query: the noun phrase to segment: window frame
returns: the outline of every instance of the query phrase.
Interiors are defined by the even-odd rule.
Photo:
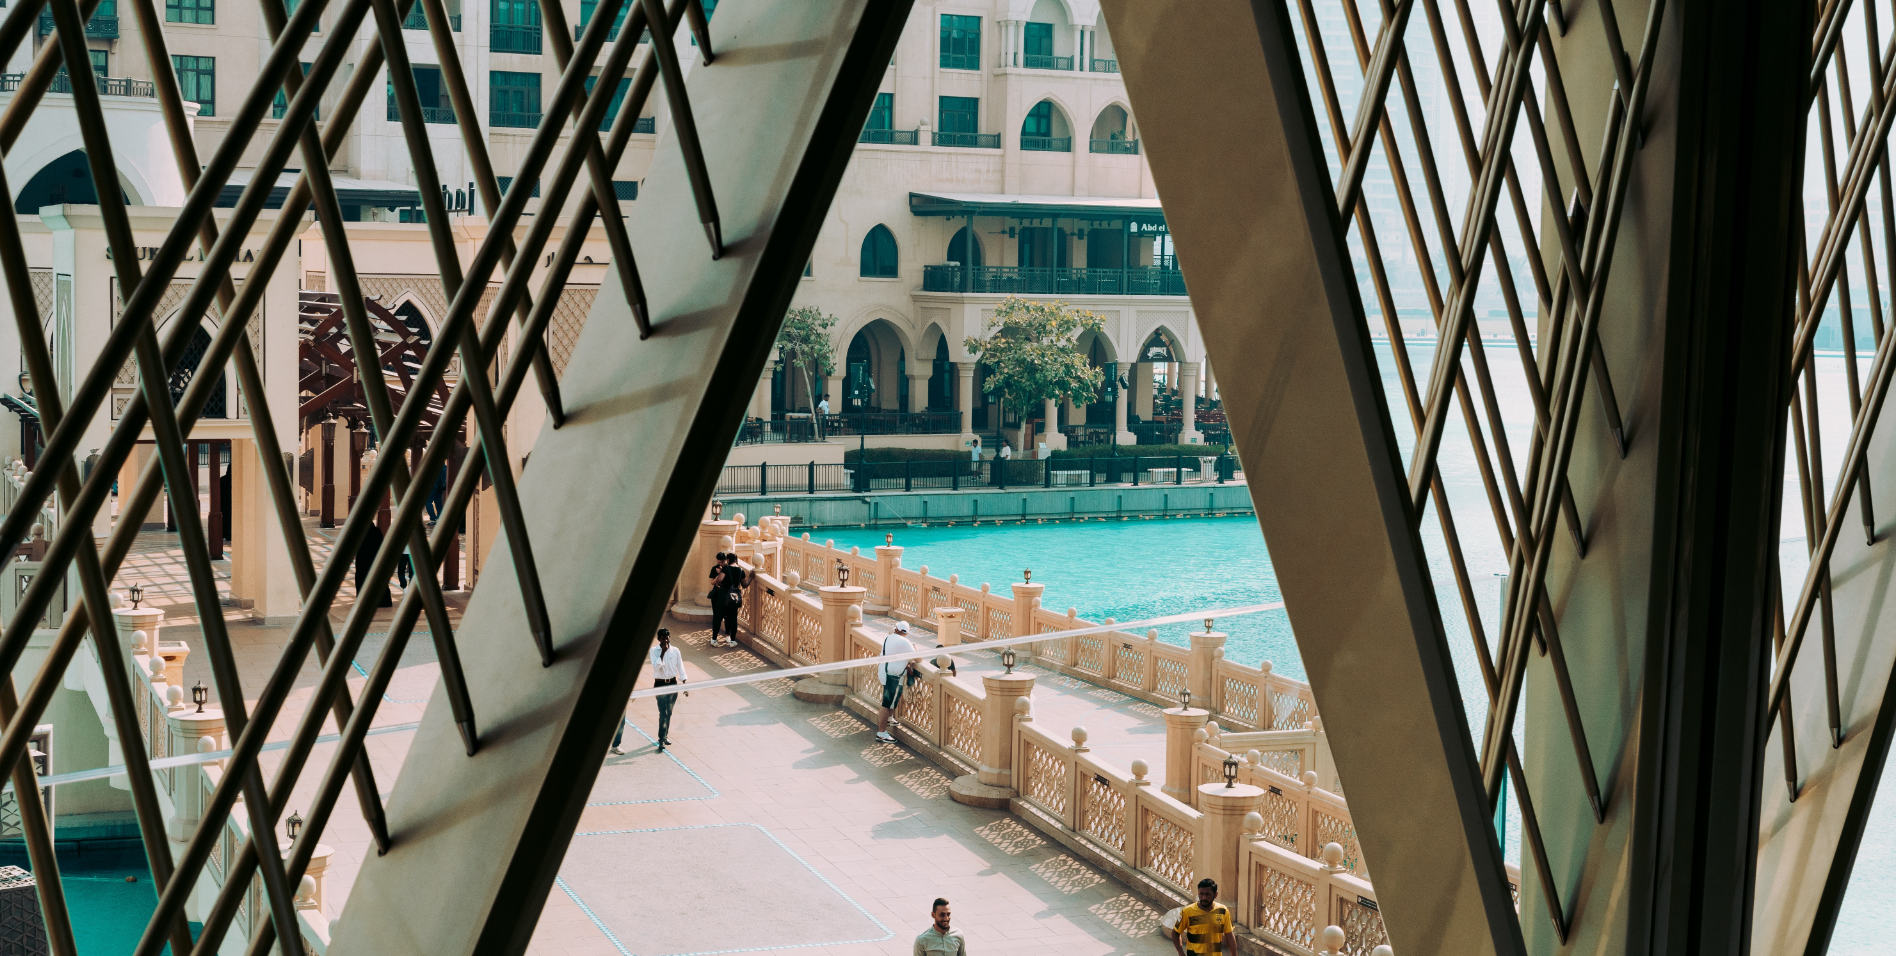
[[[165,22],[191,25],[212,26],[216,25],[216,0],[165,0]]]
[[[172,54],[174,75],[179,83],[181,99],[198,104],[200,108],[199,117],[215,117],[216,87],[216,57],[182,54]],[[190,95],[194,91],[201,93],[208,82],[209,98],[205,99]],[[187,82],[187,72],[190,78]]]
[[[532,129],[538,127],[544,114],[544,103],[542,95],[542,73],[536,72],[489,70],[489,127],[494,128],[517,129]],[[502,106],[515,107],[527,105],[527,93],[530,89],[533,111],[516,108],[503,109]],[[531,116],[533,121],[526,123],[525,118]]]
[[[973,70],[978,71],[981,67],[982,16],[976,15],[942,13],[940,17],[940,44],[939,61],[941,69]]]
[[[871,279],[895,279],[900,277],[900,261],[899,246],[891,230],[884,224],[879,223],[865,234],[860,250],[859,277]],[[885,251],[888,257],[885,263],[883,256]]]

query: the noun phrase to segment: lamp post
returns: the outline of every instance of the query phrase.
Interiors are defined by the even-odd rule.
[[[203,713],[203,706],[208,700],[208,690],[199,679],[194,685],[191,691],[193,701],[196,705],[195,713],[199,714]]]
[[[838,587],[848,587],[849,569],[845,563],[841,559],[837,559],[836,566]]]
[[[1003,649],[1000,657],[1005,669],[1004,673],[1011,676],[1012,667],[1017,663],[1017,656],[1015,650],[1010,647]]]
[[[299,834],[304,822],[297,811],[293,810],[290,816],[285,822],[285,832],[289,842],[294,843]]]
[[[1228,753],[1222,763],[1223,776],[1226,782],[1226,789],[1232,789],[1235,785],[1235,781],[1238,771],[1239,764],[1235,755]]]
[[[134,583],[128,590],[128,595],[133,604],[134,610],[138,609],[139,604],[143,596],[143,590],[141,585]]]
[[[1190,704],[1191,698],[1191,693],[1189,688],[1181,688],[1179,693],[1180,707],[1181,711],[1188,711],[1192,708]]]
[[[720,499],[714,498],[711,503],[710,508],[713,520],[719,520],[723,509],[723,505]]]
[[[1024,569],[1023,572],[1024,583],[1031,584],[1031,577],[1032,573],[1031,569]]]

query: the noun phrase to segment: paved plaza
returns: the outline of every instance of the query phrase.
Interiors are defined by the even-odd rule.
[[[631,706],[623,756],[607,756],[529,951],[540,956],[761,952],[861,954],[908,953],[936,895],[948,897],[975,953],[1162,954],[1173,948],[1153,932],[1159,914],[1150,904],[1005,811],[972,808],[949,799],[949,774],[900,745],[877,743],[871,725],[840,707],[799,702],[786,678],[701,691],[679,699],[673,723],[674,748],[656,753],[656,704],[644,699]],[[1095,752],[1121,766],[1142,758],[1162,780],[1165,736],[1156,707],[1108,690],[1028,666],[1037,677],[1036,719],[1049,728],[1088,727]],[[167,610],[165,638],[192,643],[185,679],[213,684],[170,536],[148,535],[127,568],[144,579],[153,604]],[[371,843],[348,788],[322,841],[335,849],[326,880],[326,912],[338,917]],[[385,727],[419,720],[438,678],[426,631],[412,639],[374,723]],[[749,651],[708,647],[708,630],[668,618],[693,681],[763,671],[772,666]],[[289,629],[249,624],[232,608],[227,615],[248,692],[261,686]],[[390,792],[412,735],[392,732],[369,739],[371,761],[382,793]],[[312,658],[271,738],[288,739],[319,673]],[[290,805],[304,807],[333,748],[319,745]],[[978,682],[980,671],[999,669],[994,655],[980,651],[956,655],[962,681]],[[372,666],[386,636],[386,610],[357,655],[358,676]],[[326,537],[310,528],[319,565],[327,556]],[[332,617],[339,625],[354,594],[346,590]],[[870,630],[887,629],[890,620],[871,617]]]

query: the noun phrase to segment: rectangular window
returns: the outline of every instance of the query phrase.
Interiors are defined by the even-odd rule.
[[[530,54],[542,54],[543,31],[539,5],[531,0],[493,0],[491,10],[490,35],[491,51]]]
[[[980,61],[981,17],[943,14],[941,18],[941,68],[948,69],[979,70]]]
[[[1024,28],[1024,53],[1028,56],[1053,56],[1053,25],[1049,23],[1027,22]]]
[[[514,180],[514,177],[496,176],[498,188],[504,198]],[[536,178],[530,196],[533,198],[540,198],[540,183]]]
[[[614,180],[613,185],[615,197],[618,201],[635,201],[638,195],[639,181],[622,181]]]
[[[197,103],[200,108],[199,117],[215,116],[215,57],[174,55],[172,59],[182,98],[186,101]]]
[[[275,119],[282,119],[287,111],[287,97],[283,89],[279,88],[273,102],[271,116]],[[305,76],[309,74],[312,64],[308,62],[301,62],[302,71]],[[320,107],[318,107],[313,118],[320,119]]]
[[[938,129],[941,133],[956,134],[978,134],[978,116],[979,100],[975,97],[963,97],[941,96],[939,100],[939,114]]]
[[[453,108],[439,67],[430,65],[414,65],[412,69],[424,123],[451,124],[455,122]],[[391,79],[387,84],[387,117],[390,122],[399,122],[401,118],[397,104],[393,84]]]
[[[534,128],[539,125],[542,113],[541,100],[541,74],[503,71],[490,71],[490,126],[498,128]]]
[[[580,21],[575,27],[575,42],[588,24],[597,6],[597,0],[580,0]],[[615,40],[624,23],[625,18],[634,0],[627,0],[620,5],[614,21],[607,34],[607,42]],[[641,37],[639,42],[644,43],[649,42],[649,29]]]
[[[165,17],[167,22],[199,24],[215,24],[215,0],[165,0]]]
[[[888,92],[877,93],[875,101],[866,123],[865,129],[878,130],[889,130],[893,128],[893,94]]]
[[[630,77],[622,77],[612,97],[607,110],[601,120],[600,132],[609,132],[615,119],[619,113],[632,81]],[[653,131],[648,122],[649,118],[643,118],[636,121],[634,132],[648,133]],[[586,92],[590,95],[593,90],[597,76],[588,76],[585,83]]]
[[[102,50],[88,50],[88,54],[94,73],[99,76],[108,76],[108,51]]]

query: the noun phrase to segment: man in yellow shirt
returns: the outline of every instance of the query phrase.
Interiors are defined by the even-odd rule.
[[[1177,923],[1172,929],[1176,935],[1173,941],[1179,956],[1190,954],[1232,954],[1237,952],[1234,923],[1229,908],[1216,902],[1217,883],[1209,878],[1204,878],[1197,885],[1198,902],[1180,911]]]

